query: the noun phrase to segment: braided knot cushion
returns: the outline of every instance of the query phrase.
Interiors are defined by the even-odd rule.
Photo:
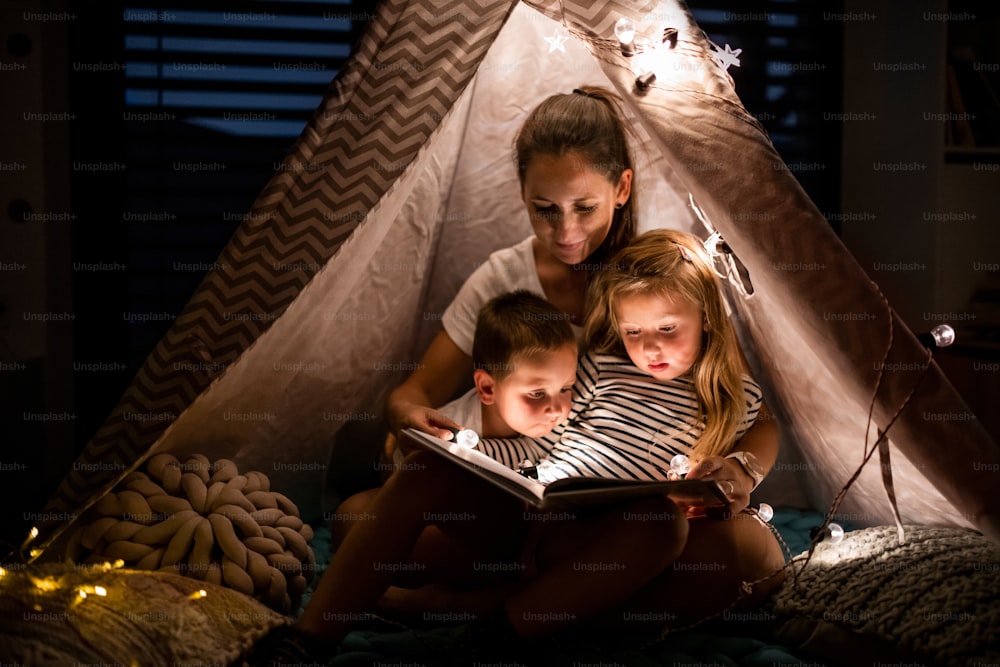
[[[848,532],[840,544],[819,543],[809,563],[795,562],[772,602],[777,641],[822,656],[829,665],[869,665],[874,662],[898,663],[900,657],[924,665],[1000,665],[1000,546],[972,530],[906,526],[906,542],[899,544],[895,526],[883,526]]]
[[[224,458],[211,463],[204,455],[194,455],[182,462],[168,453],[154,455],[146,464],[146,472],[133,472],[94,505],[68,545],[70,559],[90,563],[120,559],[130,568],[140,570],[165,570],[232,588],[259,600],[274,610],[287,614],[297,607],[316,565],[309,543],[314,535],[311,526],[301,520],[297,506],[283,494],[270,490],[270,479],[258,470],[240,474],[234,462]]]

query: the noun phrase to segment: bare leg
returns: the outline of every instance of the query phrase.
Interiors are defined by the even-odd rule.
[[[371,518],[369,510],[381,487],[377,487],[359,492],[350,496],[340,503],[330,520],[331,538],[331,549],[337,549],[351,528],[358,522]]]
[[[665,497],[649,497],[637,501],[579,513],[577,517],[546,522],[535,552],[538,574],[528,579],[505,603],[507,620],[518,635],[529,638],[545,635],[579,623],[630,598],[680,555],[687,539],[688,523],[676,505]]]
[[[425,452],[416,452],[405,459],[409,465],[391,476],[368,507],[369,518],[354,524],[338,549],[298,622],[299,629],[308,634],[338,640],[350,630],[357,615],[370,611],[400,572],[421,573],[427,566],[425,562],[409,560],[410,555],[426,527],[434,524],[447,532],[472,536],[490,554],[501,545],[493,543],[517,531],[510,527],[520,524],[520,504],[504,493],[435,455]]]
[[[783,579],[784,557],[780,546],[769,529],[752,516],[740,513],[728,520],[704,518],[690,520],[687,544],[682,554],[637,595],[612,613],[602,615],[600,623],[645,632],[680,628],[760,603],[779,587]],[[765,580],[748,586],[761,578]]]

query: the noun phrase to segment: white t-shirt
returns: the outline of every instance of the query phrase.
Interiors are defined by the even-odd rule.
[[[533,251],[533,235],[513,246],[493,252],[486,261],[473,272],[463,285],[454,299],[442,314],[442,324],[447,334],[462,351],[471,356],[476,323],[482,306],[492,298],[515,290],[524,289],[545,298],[545,294],[539,279]],[[577,340],[582,339],[582,328],[572,324]]]
[[[460,397],[455,399],[438,410],[465,428],[473,430],[480,435],[482,431],[482,405],[479,395],[474,387]]]

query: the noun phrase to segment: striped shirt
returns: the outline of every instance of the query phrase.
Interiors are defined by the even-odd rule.
[[[572,407],[567,421],[542,438],[483,439],[477,449],[514,469],[526,459],[537,466],[540,481],[546,482],[569,476],[583,476],[646,480],[667,479],[671,458],[680,452],[690,456],[705,426],[697,420],[698,407],[693,382],[684,377],[662,383],[637,369],[630,360],[618,356],[587,354],[581,357],[573,390]],[[737,430],[737,437],[742,436],[754,423],[762,401],[761,388],[750,378],[744,375],[743,382],[746,412]]]

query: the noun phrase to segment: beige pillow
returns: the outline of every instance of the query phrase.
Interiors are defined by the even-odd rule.
[[[896,526],[883,526],[848,532],[839,545],[821,541],[808,563],[796,562],[772,602],[777,641],[796,650],[817,656],[828,665],[898,664],[901,659],[923,665],[1000,665],[1000,546],[972,530],[910,526],[906,527],[904,544],[898,542]]]
[[[0,652],[5,662],[32,667],[82,664],[164,666],[212,664],[227,665],[239,658],[269,630],[292,621],[238,591],[172,573],[129,570],[67,564],[48,564],[29,568],[8,566],[0,579]]]

